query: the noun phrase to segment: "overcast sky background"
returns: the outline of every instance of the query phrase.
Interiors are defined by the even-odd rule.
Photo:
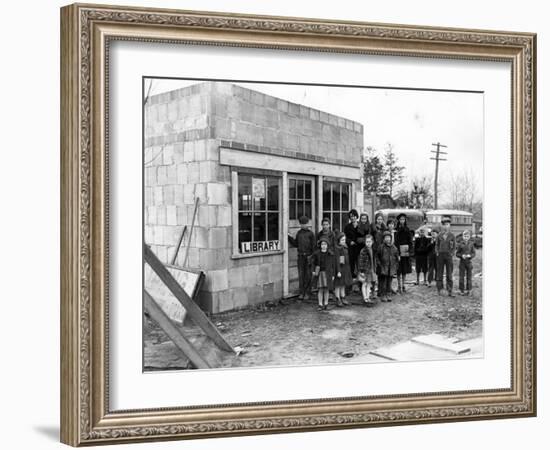
[[[440,163],[439,179],[441,203],[446,201],[445,183],[451,174],[471,173],[475,179],[480,200],[483,192],[483,93],[442,92],[353,87],[337,87],[248,83],[239,82],[235,84],[293,102],[301,104],[362,123],[364,127],[364,147],[373,146],[382,157],[387,143],[392,144],[401,165],[405,166],[405,176],[409,178],[426,175],[433,176],[435,165],[430,151],[436,149],[431,144],[439,142],[447,146],[446,161]],[[153,95],[195,84],[196,80],[176,80],[154,79],[150,94]]]

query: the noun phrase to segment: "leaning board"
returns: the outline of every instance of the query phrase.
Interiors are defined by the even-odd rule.
[[[168,317],[177,324],[183,325],[186,315],[186,310],[175,296],[171,292],[155,273],[148,264],[145,264],[144,282],[144,288],[148,291]],[[174,266],[166,266],[166,268],[188,295],[193,300],[200,289],[204,276],[202,271],[191,270]]]

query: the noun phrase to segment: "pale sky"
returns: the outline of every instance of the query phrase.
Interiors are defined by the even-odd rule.
[[[374,146],[382,157],[386,143],[391,142],[401,165],[405,166],[405,175],[410,177],[434,174],[435,161],[429,159],[433,154],[429,152],[436,149],[430,144],[439,142],[447,146],[446,161],[440,163],[440,202],[445,202],[445,180],[451,173],[458,174],[468,171],[474,176],[480,197],[482,195],[483,177],[483,93],[439,92],[411,90],[291,85],[248,83],[239,82],[235,84],[356,121],[364,124],[364,146]],[[199,82],[195,80],[168,80],[154,79],[151,95],[184,87]]]

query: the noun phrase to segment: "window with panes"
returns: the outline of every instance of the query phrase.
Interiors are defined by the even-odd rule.
[[[238,247],[241,252],[241,242],[251,242],[280,240],[280,226],[279,228],[280,206],[280,178],[267,176],[259,176],[247,174],[238,174]]]
[[[331,221],[332,229],[342,231],[345,226],[348,222],[348,215],[351,205],[351,184],[347,183],[327,181],[323,181],[323,218],[328,217]]]

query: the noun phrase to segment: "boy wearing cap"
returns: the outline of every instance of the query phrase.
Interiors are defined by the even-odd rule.
[[[470,240],[471,234],[469,230],[464,230],[462,234],[463,239],[458,245],[456,255],[459,260],[459,286],[460,294],[469,296],[472,288],[472,259],[476,256],[475,248],[472,241]],[[464,278],[466,278],[466,286],[464,284]],[[466,291],[463,289],[466,287]]]
[[[309,228],[309,218],[306,216],[301,216],[299,220],[300,227],[295,238],[288,234],[288,240],[290,244],[298,249],[298,266],[299,288],[300,293],[299,298],[301,300],[308,300],[311,287],[311,280],[310,259],[316,248],[316,242],[314,233]]]
[[[446,282],[446,288],[449,296],[454,298],[453,289],[453,256],[456,250],[456,241],[455,236],[450,232],[451,220],[450,216],[444,216],[441,221],[442,229],[436,241],[437,267],[436,277],[438,293],[440,295],[443,288],[443,273],[445,270]]]

